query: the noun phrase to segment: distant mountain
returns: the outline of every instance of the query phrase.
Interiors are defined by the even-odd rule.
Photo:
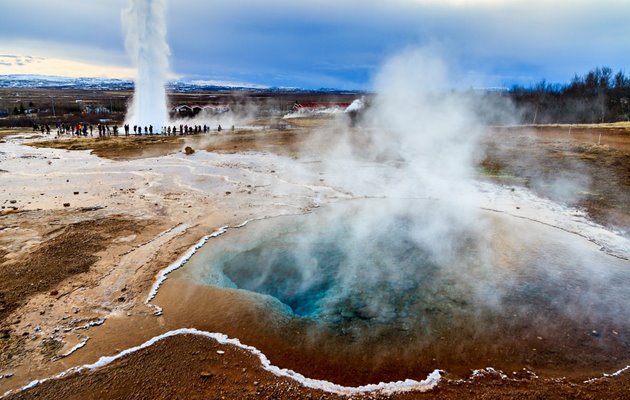
[[[0,88],[41,88],[64,89],[111,90],[126,90],[133,89],[133,81],[129,80],[98,78],[72,78],[55,76],[39,75],[25,75],[17,74],[15,75],[0,75]]]
[[[74,78],[40,75],[17,75],[0,75],[0,88],[23,88],[71,89],[88,90],[133,90],[135,83],[131,80],[102,78]],[[224,82],[218,85],[216,81],[209,81],[195,80],[193,81],[171,81],[167,83],[167,90],[174,92],[197,92],[201,91],[216,92],[231,92],[235,91],[284,93],[288,92],[303,93],[322,93],[353,94],[359,92],[333,89],[319,89],[315,90],[296,88],[282,88]]]

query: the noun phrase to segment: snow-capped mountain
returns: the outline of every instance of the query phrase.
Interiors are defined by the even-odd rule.
[[[0,88],[37,88],[60,89],[101,90],[133,90],[135,83],[131,80],[102,78],[75,78],[40,75],[16,75],[0,75]],[[241,83],[234,83],[222,81],[190,80],[192,81],[171,81],[167,83],[167,89],[174,92],[221,91],[275,92],[315,92],[338,93],[357,93],[354,91],[349,91],[333,89],[319,89],[315,90],[295,88],[287,88],[267,87],[262,85]]]

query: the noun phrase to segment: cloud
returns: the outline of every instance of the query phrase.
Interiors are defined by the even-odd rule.
[[[24,66],[32,63],[36,61],[32,56],[26,56],[6,55],[0,55],[0,65],[9,66]]]
[[[252,82],[263,85],[320,87],[327,86],[366,88],[377,68],[388,57],[404,48],[417,45],[439,47],[448,62],[459,66],[450,80],[463,84],[498,86],[515,82],[528,83],[544,77],[551,81],[564,81],[597,65],[608,65],[615,69],[627,68],[630,63],[630,26],[626,20],[630,12],[630,3],[626,0],[604,0],[597,2],[582,0],[537,1],[528,0],[377,0],[368,2],[356,0],[313,0],[306,2],[283,0],[244,0],[237,2],[208,2],[201,0],[169,1],[168,10],[168,39],[173,54],[171,65],[175,73],[192,78]],[[3,44],[3,52],[61,58],[89,64],[129,67],[131,63],[124,50],[120,14],[128,0],[89,1],[69,0],[54,4],[46,0],[24,0],[5,5],[0,20],[0,40]]]
[[[49,58],[26,56],[3,56],[0,56],[0,75],[26,74],[31,75],[35,74],[44,75],[74,77],[89,77],[132,78],[134,75],[134,70],[130,68],[123,68],[115,66],[110,66],[98,64],[93,64],[58,58]]]

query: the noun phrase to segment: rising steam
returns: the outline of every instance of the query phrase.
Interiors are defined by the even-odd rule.
[[[166,22],[165,18],[166,0],[130,0],[128,8],[123,11],[122,19],[125,36],[125,44],[128,52],[137,68],[137,74],[135,80],[135,92],[126,120],[128,124],[145,126],[152,125],[157,128],[167,125],[168,116],[165,85],[169,64],[170,50],[166,40]]]
[[[476,167],[489,113],[505,122],[514,117],[509,104],[480,105],[486,98],[472,91],[452,91],[447,66],[429,50],[410,50],[388,60],[374,79],[375,94],[359,107],[355,102],[356,119],[340,112],[334,122],[313,132],[301,150],[303,166],[291,163],[292,173],[314,176],[325,185],[347,193],[353,200],[318,210],[312,214],[281,221],[272,219],[251,223],[240,235],[209,249],[189,267],[192,281],[245,291],[277,314],[269,318],[268,332],[293,332],[306,351],[348,352],[350,359],[360,353],[361,362],[376,365],[391,356],[399,367],[403,358],[419,363],[427,370],[495,366],[519,367],[530,364],[532,354],[545,354],[545,367],[586,361],[587,368],[594,353],[601,358],[627,350],[629,312],[625,306],[630,296],[630,271],[626,257],[615,259],[580,237],[539,220],[539,214],[552,213],[566,219],[564,209],[534,204],[527,214],[520,208],[533,200],[517,191],[477,181]],[[497,198],[508,203],[510,208],[494,207]],[[585,224],[568,231],[584,232]]]

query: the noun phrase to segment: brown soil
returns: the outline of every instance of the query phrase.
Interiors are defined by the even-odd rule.
[[[60,379],[48,381],[28,390],[7,396],[6,400],[29,399],[169,399],[175,398],[198,399],[342,399],[346,397],[306,388],[291,379],[278,377],[262,368],[257,357],[239,348],[219,344],[213,340],[191,335],[180,335],[163,340],[152,346],[120,359],[101,369],[76,373]],[[523,372],[506,380],[494,374],[462,381],[443,380],[437,388],[425,393],[406,393],[389,396],[376,394],[357,395],[352,398],[439,399],[595,399],[599,398],[624,399],[630,398],[627,386],[630,382],[628,374],[589,383],[537,379]]]
[[[24,257],[0,263],[0,325],[17,308],[35,294],[49,291],[62,281],[70,276],[87,272],[94,263],[99,260],[98,252],[105,250],[113,238],[140,232],[146,226],[146,222],[121,218],[110,218],[84,221],[57,228],[47,233],[48,239]],[[2,261],[8,252],[4,251],[0,256]]]

